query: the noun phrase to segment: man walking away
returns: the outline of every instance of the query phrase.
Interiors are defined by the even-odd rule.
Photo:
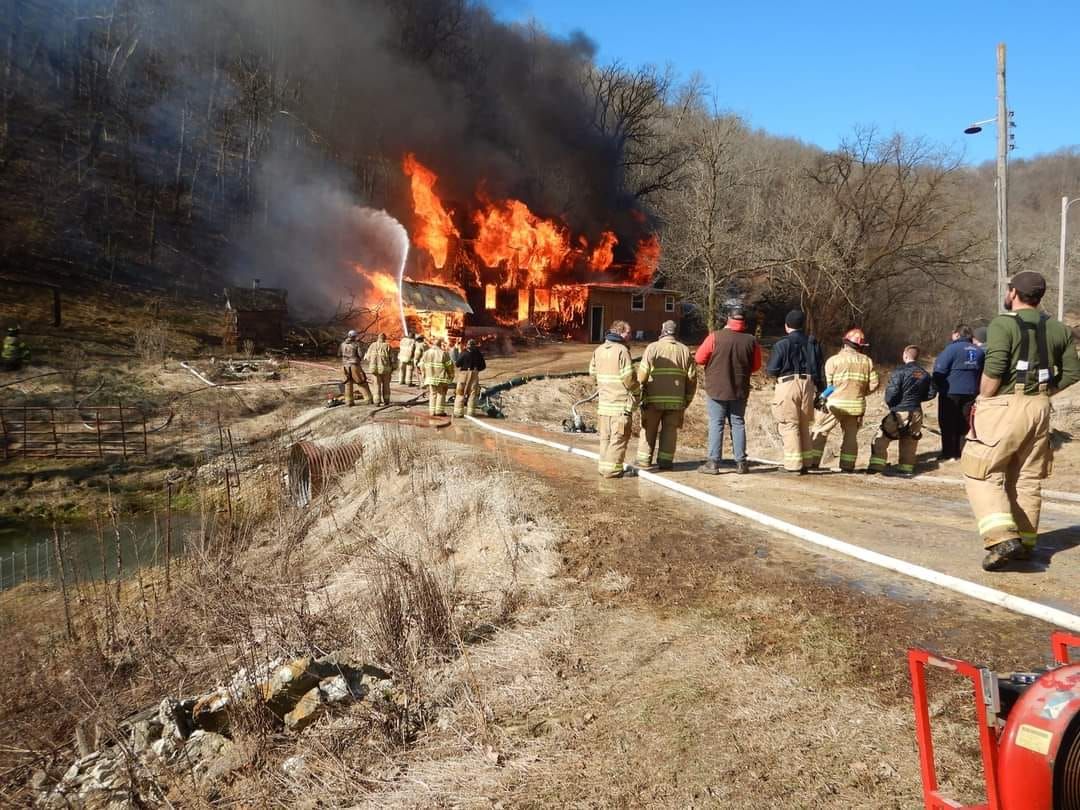
[[[413,356],[414,340],[406,334],[400,340],[398,352],[399,376],[398,382],[402,385],[412,385],[414,365]]]
[[[1041,481],[1051,473],[1053,453],[1050,441],[1050,397],[1080,380],[1080,362],[1070,329],[1037,309],[1047,288],[1044,277],[1027,270],[1012,277],[1003,306],[1010,311],[993,319],[989,325],[984,368],[972,423],[961,461],[967,493],[987,553],[982,564],[986,571],[1001,570],[1013,560],[1028,558],[1036,547],[1041,507]]]
[[[369,347],[367,355],[369,366],[369,371],[375,379],[375,391],[374,404],[377,406],[390,405],[390,380],[392,373],[392,365],[390,347],[385,333],[379,333],[375,342]]]
[[[17,371],[30,361],[30,348],[21,340],[19,327],[13,326],[8,328],[0,353],[0,364],[5,371]]]
[[[358,340],[358,333],[354,330],[349,330],[345,340],[341,345],[339,351],[342,361],[345,378],[346,398],[346,404],[350,407],[355,405],[354,392],[354,385],[358,387],[365,404],[372,402],[372,395],[364,372],[361,365],[364,357],[364,351]]]
[[[429,348],[423,354],[420,365],[424,376],[424,385],[428,386],[429,398],[429,416],[446,416],[446,395],[448,387],[452,383],[454,374],[452,362],[444,340],[438,340]]]
[[[903,350],[903,364],[893,371],[885,391],[885,404],[891,409],[884,418],[874,439],[868,473],[882,472],[887,463],[889,446],[892,441],[899,441],[899,458],[898,471],[907,476],[913,475],[917,458],[917,448],[923,423],[922,403],[933,399],[936,393],[932,376],[918,362],[921,350],[916,346],[910,345]]]
[[[455,362],[456,368],[461,372],[457,380],[454,405],[454,417],[476,416],[476,408],[479,389],[479,374],[486,369],[486,362],[475,340],[469,339],[465,349]]]
[[[714,475],[719,474],[722,455],[725,422],[730,422],[736,474],[745,474],[748,470],[746,448],[745,411],[750,391],[750,377],[762,367],[762,356],[759,341],[747,332],[743,311],[736,309],[729,314],[725,328],[708,336],[696,352],[695,361],[704,367],[704,380],[708,420],[708,458],[697,470],[702,473]]]
[[[634,373],[630,352],[627,345],[631,332],[629,323],[619,320],[613,322],[603,344],[594,351],[590,364],[589,374],[596,379],[599,393],[598,410],[598,427],[600,446],[599,473],[606,478],[620,478],[625,473],[623,464],[631,430],[632,415],[639,391],[639,382]]]
[[[854,472],[858,453],[858,434],[865,413],[867,395],[877,390],[881,382],[870,358],[863,352],[870,347],[862,329],[854,328],[844,334],[841,351],[829,358],[825,365],[825,384],[833,389],[811,431],[812,447],[809,467],[815,469],[819,468],[829,433],[839,424],[843,433],[838,467],[844,472]]]
[[[779,340],[772,349],[766,371],[768,376],[777,380],[771,409],[777,421],[784,447],[784,470],[791,473],[805,474],[812,459],[812,448],[810,432],[816,394],[824,388],[822,351],[816,340],[804,333],[805,315],[801,310],[791,310],[785,320],[786,337]]]
[[[694,396],[697,386],[697,369],[690,349],[675,338],[677,323],[671,319],[662,324],[659,340],[649,345],[642,356],[636,376],[641,387],[642,406],[641,417],[642,422],[636,461],[640,467],[652,467],[654,455],[661,470],[672,470],[677,443],[677,431],[682,427],[684,413]]]
[[[429,347],[425,342],[424,336],[418,334],[415,339],[413,346],[412,363],[415,370],[412,385],[419,386],[424,384],[424,373],[421,367],[422,359]]]
[[[952,333],[951,342],[936,358],[933,369],[933,376],[938,395],[938,415],[942,444],[939,461],[947,461],[961,458],[964,438],[969,426],[970,411],[978,393],[985,355],[984,351],[974,343],[972,329],[966,325],[958,325]]]

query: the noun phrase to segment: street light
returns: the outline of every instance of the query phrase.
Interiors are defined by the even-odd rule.
[[[1080,198],[1075,198],[1070,201],[1068,196],[1063,196],[1061,212],[1061,230],[1059,264],[1058,305],[1058,320],[1064,323],[1064,301],[1067,231],[1067,216],[1068,210],[1071,206],[1080,202]]]
[[[998,307],[1003,305],[1005,284],[1008,277],[1008,237],[1007,216],[1008,200],[1007,191],[1008,151],[1014,147],[1013,139],[1009,129],[1015,126],[1012,112],[1008,111],[1006,100],[1005,64],[1006,50],[1004,42],[997,45],[997,115],[993,118],[975,122],[964,129],[965,134],[979,134],[982,130],[982,125],[994,122],[997,126],[997,164],[996,187],[997,211],[997,277]]]

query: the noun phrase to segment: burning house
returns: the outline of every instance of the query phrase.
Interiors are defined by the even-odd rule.
[[[409,179],[413,217],[411,236],[412,246],[400,286],[401,323],[415,323],[409,330],[437,336],[462,335],[494,329],[515,329],[527,323],[544,333],[582,341],[601,341],[610,321],[624,319],[643,340],[657,336],[663,320],[679,319],[678,295],[651,286],[661,250],[656,236],[646,231],[639,217],[623,236],[606,229],[592,237],[573,233],[564,222],[535,214],[522,200],[490,200],[480,188],[472,205],[448,207],[436,192],[437,175],[409,154],[403,160],[403,171]],[[385,306],[390,303],[400,281],[383,272],[366,274],[374,297]]]

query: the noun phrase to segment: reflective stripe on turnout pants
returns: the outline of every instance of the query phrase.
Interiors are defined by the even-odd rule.
[[[456,388],[454,406],[454,415],[460,417],[466,415],[474,416],[476,412],[476,407],[479,388],[479,370],[474,370],[459,371]]]
[[[639,466],[651,466],[655,451],[657,463],[664,467],[672,466],[677,446],[677,432],[683,423],[684,410],[676,410],[647,407],[641,411],[641,426],[636,461]],[[657,441],[659,437],[659,448],[657,451]]]
[[[840,469],[851,470],[855,468],[858,451],[858,432],[862,423],[862,416],[845,413],[841,410],[830,408],[827,412],[819,413],[812,429],[812,447],[809,466],[819,467],[829,434],[838,424],[841,428],[842,436],[839,463]]]
[[[795,471],[808,465],[812,459],[811,425],[814,411],[813,405],[816,394],[816,390],[812,380],[798,378],[785,382],[778,382],[775,388],[772,404],[772,412],[777,422],[784,449],[784,469]]]
[[[895,440],[899,442],[899,458],[898,471],[913,475],[917,458],[917,447],[920,440],[924,417],[922,410],[891,412],[884,417],[873,441],[869,469],[874,470],[881,470],[887,465],[890,444]]]
[[[345,377],[346,399],[346,404],[350,406],[355,403],[354,392],[354,384],[361,395],[363,404],[372,402],[372,393],[361,368],[357,364],[343,367]]]
[[[630,414],[623,413],[611,416],[602,414],[598,416],[598,430],[600,442],[598,467],[600,474],[606,477],[617,477],[623,473],[625,456],[630,437],[632,418]]]
[[[428,385],[429,395],[429,415],[434,416],[446,416],[446,396],[448,388],[448,384]]]
[[[974,426],[976,437],[965,442],[961,463],[969,501],[985,546],[989,547],[1009,539],[1021,538],[1030,548],[1036,544],[1041,507],[1041,481],[1051,473],[1053,454],[1049,439],[1051,406],[1048,395],[1008,394],[976,400]]]
[[[390,371],[374,374],[376,386],[376,405],[382,405],[390,404],[390,384],[392,375]]]

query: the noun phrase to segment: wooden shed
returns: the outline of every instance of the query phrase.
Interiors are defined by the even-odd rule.
[[[283,289],[264,288],[254,286],[249,288],[243,287],[229,287],[225,289],[225,321],[223,337],[223,346],[227,352],[244,348],[247,341],[251,341],[255,350],[261,350],[284,347],[287,316],[287,291]]]

